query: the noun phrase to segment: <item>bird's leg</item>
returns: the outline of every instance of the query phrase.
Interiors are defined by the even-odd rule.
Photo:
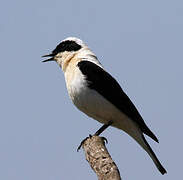
[[[97,131],[96,132],[93,136],[98,136],[106,129],[111,125],[112,125],[112,123],[114,122],[110,121],[106,124],[105,124]],[[89,136],[90,137],[88,137],[83,140],[82,141],[77,149],[77,153],[79,151],[83,144],[86,140],[87,139],[92,137],[91,133]],[[107,139],[103,137],[101,137],[105,140],[103,141],[106,141],[107,144]]]
[[[94,135],[98,136],[106,129],[111,125],[112,125],[112,123],[114,122],[110,121],[108,123],[103,125]]]

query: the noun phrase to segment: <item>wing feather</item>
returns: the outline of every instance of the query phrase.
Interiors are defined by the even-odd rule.
[[[94,63],[93,63],[89,61],[81,61],[77,64],[81,72],[85,75],[88,82],[88,87],[95,90],[104,97],[121,111],[125,114],[130,118],[136,122],[142,131],[144,133],[149,136],[158,143],[158,139],[156,137],[147,126],[136,108],[132,102],[122,89],[116,80],[108,73],[103,69]]]

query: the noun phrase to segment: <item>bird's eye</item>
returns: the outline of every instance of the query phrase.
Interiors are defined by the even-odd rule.
[[[64,41],[59,44],[52,52],[54,54],[55,54],[66,51],[70,52],[71,51],[77,51],[82,48],[81,45],[77,44],[75,41],[67,40],[68,41]]]

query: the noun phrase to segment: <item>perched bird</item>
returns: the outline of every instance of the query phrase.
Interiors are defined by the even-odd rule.
[[[68,93],[71,99],[74,104],[78,109],[99,122],[105,124],[99,130],[96,134],[99,134],[110,125],[124,131],[137,141],[140,146],[147,152],[161,173],[165,175],[166,171],[158,159],[143,135],[145,134],[150,137],[155,141],[158,142],[157,137],[153,133],[147,126],[139,113],[134,105],[129,98],[124,92],[116,80],[106,71],[98,60],[96,56],[88,47],[83,41],[77,38],[73,37],[69,37],[61,42],[52,52],[51,54],[42,57],[51,57],[43,62],[52,61],[56,61],[62,69],[64,73]]]

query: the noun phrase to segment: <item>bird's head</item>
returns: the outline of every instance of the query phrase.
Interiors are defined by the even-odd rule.
[[[64,39],[61,43],[56,46],[56,47],[50,54],[42,56],[43,57],[49,57],[49,58],[41,62],[55,61],[59,64],[58,65],[62,67],[64,63],[66,63],[67,60],[82,51],[82,49],[87,48],[87,47],[82,40],[79,39],[74,37],[71,37]]]

